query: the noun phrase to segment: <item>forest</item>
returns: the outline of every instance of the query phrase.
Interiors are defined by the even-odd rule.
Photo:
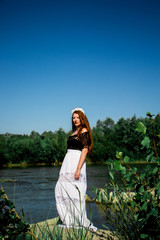
[[[39,134],[38,132],[32,131],[30,135],[23,135],[7,133],[5,134],[0,134],[0,167],[6,166],[9,164],[22,164],[22,163],[35,165],[44,163],[48,165],[59,164],[63,161],[64,156],[66,152],[67,143],[67,139],[72,131],[66,132],[61,128],[54,132],[50,131]],[[143,161],[146,156],[146,149],[142,148],[141,142],[143,137],[136,129],[137,123],[142,122],[149,129],[150,121],[148,117],[142,118],[138,118],[134,115],[133,117],[125,119],[121,118],[115,123],[111,118],[107,117],[104,121],[100,120],[97,121],[96,126],[92,128],[92,132],[93,140],[94,144],[92,153],[87,157],[91,162],[96,163],[103,163],[110,159],[114,159],[117,151],[122,152],[129,157],[131,161]],[[152,135],[152,131],[155,136],[155,140],[158,144],[159,140],[160,126],[160,115],[158,114],[152,126],[152,129],[148,131],[148,135]],[[158,146],[158,153],[160,153],[160,146]]]

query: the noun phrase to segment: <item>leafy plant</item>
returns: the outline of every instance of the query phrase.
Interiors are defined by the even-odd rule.
[[[4,192],[3,188],[1,188],[0,193],[0,236],[0,240],[10,239],[11,240],[23,240],[21,239],[27,240],[31,239],[31,236],[33,236],[35,240],[36,238],[32,232],[30,230],[30,226],[21,220],[14,208],[14,204],[8,199]]]
[[[146,161],[151,164],[146,164],[141,174],[137,174],[137,168],[130,166],[129,161],[130,160],[128,156],[123,157],[123,152],[116,152],[116,160],[114,161],[111,160],[109,166],[110,184],[106,185],[106,187],[103,192],[103,198],[101,195],[101,200],[100,202],[105,204],[104,210],[106,214],[106,218],[107,222],[114,231],[114,235],[115,235],[120,239],[156,239],[160,238],[160,215],[160,160],[158,153],[157,146],[159,146],[159,135],[155,135],[153,124],[159,118],[159,114],[155,117],[149,113],[147,113],[149,120],[150,124],[148,128],[140,121],[137,126],[136,131],[140,132],[144,137],[141,143],[142,145],[142,149],[146,151]],[[122,179],[123,185],[119,186],[116,182],[115,177],[118,172],[120,172]],[[96,195],[99,196],[100,193],[99,190],[95,190]]]

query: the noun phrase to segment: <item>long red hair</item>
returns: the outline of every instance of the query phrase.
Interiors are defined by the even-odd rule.
[[[89,134],[90,138],[90,142],[91,142],[88,149],[89,150],[88,153],[90,154],[92,151],[93,145],[93,141],[92,134],[89,122],[85,114],[82,112],[78,110],[75,110],[72,115],[72,130],[73,132],[76,131],[76,127],[73,122],[73,114],[75,113],[79,115],[80,120],[81,124],[78,132],[78,139],[81,133],[82,133],[82,129],[85,128],[86,128]]]

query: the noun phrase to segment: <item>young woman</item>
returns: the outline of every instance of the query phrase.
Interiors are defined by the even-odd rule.
[[[91,131],[89,123],[84,111],[82,108],[76,108],[72,110],[72,128],[73,132],[71,136],[67,139],[67,152],[60,170],[59,177],[58,181],[56,185],[55,190],[56,205],[59,216],[63,224],[67,227],[79,227],[83,226],[95,231],[97,230],[86,216],[85,201],[85,197],[87,185],[86,178],[86,164],[85,159],[88,153],[92,152],[93,143]]]

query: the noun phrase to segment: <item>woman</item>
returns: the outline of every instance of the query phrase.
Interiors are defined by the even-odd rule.
[[[87,186],[86,177],[86,164],[85,159],[88,153],[92,152],[93,143],[91,131],[89,123],[84,111],[82,108],[76,108],[72,110],[72,128],[73,132],[71,136],[67,139],[67,152],[60,170],[59,177],[58,181],[56,185],[55,190],[56,205],[59,216],[63,224],[67,227],[78,227],[83,226],[95,231],[97,230],[86,216],[85,201],[85,195]]]

